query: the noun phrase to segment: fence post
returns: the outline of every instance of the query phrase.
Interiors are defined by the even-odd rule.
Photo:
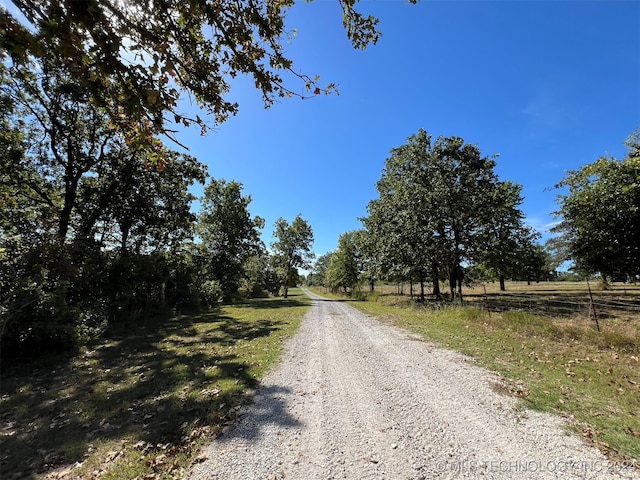
[[[595,321],[598,332],[600,332],[600,328],[595,305],[593,298],[593,297],[588,278],[586,279],[587,283],[590,301],[589,312],[589,318],[591,315],[591,311],[593,311]]]

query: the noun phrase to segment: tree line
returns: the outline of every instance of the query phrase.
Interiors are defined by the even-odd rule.
[[[2,357],[12,358],[71,348],[98,337],[114,324],[125,324],[151,313],[207,307],[239,298],[285,293],[288,286],[296,282],[297,268],[308,265],[314,235],[309,225],[300,215],[290,223],[281,217],[274,226],[274,241],[269,250],[261,239],[265,219],[249,214],[250,196],[242,194],[242,184],[209,177],[206,166],[194,157],[164,148],[160,158],[155,149],[134,144],[120,133],[104,110],[93,104],[91,93],[52,58],[12,64],[0,63],[0,206],[0,300]],[[195,183],[205,185],[203,197],[198,199],[190,192]],[[201,203],[199,212],[193,213],[196,199]]]
[[[437,298],[462,299],[462,284],[480,280],[496,280],[504,291],[506,278],[531,281],[552,279],[559,265],[572,261],[574,272],[582,278],[597,274],[605,283],[611,279],[634,280],[640,275],[640,145],[637,132],[627,140],[628,154],[623,160],[604,158],[571,172],[556,186],[569,191],[559,196],[560,209],[554,214],[561,219],[553,231],[558,234],[543,245],[539,243],[540,234],[525,224],[522,209],[522,186],[513,182],[500,180],[495,172],[496,158],[483,156],[477,147],[456,136],[433,139],[426,131],[420,130],[399,147],[392,149],[376,187],[379,195],[367,205],[368,216],[361,218],[364,228],[341,234],[336,250],[319,257],[309,278],[310,282],[346,292],[366,283],[372,291],[376,281],[405,282],[419,286],[419,299],[425,301],[425,285],[431,285],[430,294]],[[447,293],[440,290],[441,281],[449,287]]]
[[[237,113],[240,105],[227,99],[233,77],[251,76],[266,108],[282,97],[304,98],[337,91],[336,85],[298,71],[284,50],[292,34],[284,24],[292,2],[187,0],[178,2],[49,0],[40,2],[12,2],[17,15],[0,4],[0,264],[0,342],[2,358],[60,349],[83,343],[103,331],[106,325],[146,314],[156,308],[192,308],[238,297],[286,290],[296,281],[297,268],[309,265],[313,231],[300,215],[290,223],[283,219],[277,220],[270,252],[259,238],[265,220],[248,215],[249,199],[238,182],[210,179],[199,215],[193,214],[191,186],[209,180],[205,167],[199,160],[166,147],[166,141],[183,146],[175,135],[179,127],[199,126],[203,133]],[[357,0],[337,1],[347,36],[354,48],[363,49],[379,39],[378,18],[360,13]],[[205,118],[180,111],[179,104],[184,94],[207,114]]]

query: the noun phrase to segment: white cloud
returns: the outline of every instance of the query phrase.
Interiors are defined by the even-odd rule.
[[[521,112],[532,121],[534,126],[554,130],[562,129],[573,126],[575,122],[565,105],[555,96],[547,92],[541,92],[526,105]]]

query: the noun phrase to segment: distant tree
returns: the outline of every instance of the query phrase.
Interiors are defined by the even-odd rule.
[[[604,280],[615,278],[625,278],[640,275],[640,180],[640,145],[637,131],[627,143],[629,149],[627,157],[622,160],[608,157],[604,157],[577,170],[567,172],[567,176],[558,183],[557,188],[568,188],[568,193],[559,196],[560,209],[555,213],[562,220],[552,231],[561,235],[568,248],[568,255],[575,263],[575,268],[588,274],[599,273]]]
[[[263,253],[264,247],[260,238],[260,231],[264,226],[264,220],[259,217],[251,217],[248,209],[252,197],[242,195],[242,184],[234,181],[228,183],[224,180],[211,179],[209,184],[205,188],[204,195],[201,200],[201,211],[199,215],[198,234],[203,244],[208,263],[209,280],[218,280],[223,291],[225,300],[230,301],[239,289],[241,280],[245,275],[246,262],[251,258]]]
[[[357,234],[355,239],[359,255],[359,260],[360,278],[368,284],[370,292],[374,291],[376,281],[381,278],[381,274],[375,246],[376,246],[375,239],[367,229],[362,229],[357,231]]]
[[[92,103],[108,111],[112,121],[134,142],[148,142],[151,135],[160,132],[171,135],[171,129],[165,125],[170,121],[188,125],[194,122],[205,128],[206,124],[200,117],[190,118],[179,112],[178,103],[181,91],[185,92],[220,123],[238,111],[238,105],[226,98],[232,79],[240,75],[249,75],[262,95],[266,107],[281,97],[314,95],[335,90],[335,85],[319,86],[318,79],[299,73],[285,52],[287,42],[295,33],[285,28],[286,13],[295,1],[236,1],[172,0],[163,2],[98,0],[73,1],[51,0],[46,1],[13,1],[27,20],[23,23],[0,5],[0,55],[10,56],[15,63],[28,61],[29,56],[59,58],[63,67],[89,91]],[[343,11],[343,23],[354,48],[363,48],[378,40],[377,18],[360,14],[356,7],[358,0],[337,0]],[[300,80],[304,93],[299,93],[286,77]]]
[[[266,263],[264,272],[265,284],[268,293],[274,296],[279,295],[281,289],[282,283],[281,271],[279,266],[280,258],[275,254],[270,254],[265,257]]]
[[[532,280],[538,281],[551,279],[553,270],[550,266],[549,254],[545,251],[544,246],[536,242],[539,236],[538,232],[532,232],[532,236],[525,238],[525,243],[521,246],[519,258],[520,260],[518,269],[516,275],[527,281],[530,284]]]
[[[297,268],[311,268],[311,262],[314,256],[311,250],[314,238],[311,226],[298,214],[290,225],[284,218],[280,218],[276,221],[273,235],[277,240],[272,243],[273,254],[276,260],[284,297],[287,298],[291,279],[297,276]]]
[[[569,251],[569,244],[564,234],[548,238],[544,244],[544,250],[547,256],[549,271],[555,271],[559,270],[561,266],[570,260]]]
[[[325,278],[328,285],[333,289],[342,288],[346,294],[349,289],[353,289],[358,283],[360,272],[360,260],[361,256],[357,239],[358,235],[358,231],[352,231],[342,234],[339,238],[337,250],[331,256]]]
[[[326,279],[326,275],[331,259],[333,252],[329,252],[325,254],[318,257],[314,263],[311,275],[312,275],[312,281],[314,285],[318,285],[327,286]]]
[[[248,298],[256,298],[268,296],[268,283],[269,261],[268,255],[265,254],[255,255],[247,259],[244,263],[244,274],[240,281],[240,288],[241,296]]]
[[[500,290],[505,291],[505,278],[514,276],[530,270],[531,265],[525,266],[525,259],[532,261],[533,254],[536,249],[534,241],[540,235],[523,224],[524,213],[517,207],[522,203],[521,186],[509,181],[496,183],[486,196],[487,216],[480,222],[474,245],[474,258],[493,273],[499,280]]]

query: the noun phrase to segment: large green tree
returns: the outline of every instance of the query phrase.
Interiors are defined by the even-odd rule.
[[[557,187],[567,189],[567,193],[560,195],[558,199],[560,207],[556,213],[561,219],[560,224],[553,230],[561,235],[568,251],[568,257],[574,262],[577,269],[587,274],[600,274],[603,279],[632,277],[640,275],[640,144],[637,131],[627,142],[629,150],[626,158],[620,160],[610,157],[604,157],[577,170],[568,171]]]
[[[238,105],[227,98],[233,78],[242,75],[251,76],[266,105],[271,105],[278,97],[315,95],[336,89],[334,84],[320,85],[317,77],[300,73],[286,53],[286,45],[294,33],[285,26],[286,15],[295,0],[166,0],[162,1],[130,0],[124,2],[113,0],[12,0],[26,20],[18,19],[0,5],[0,52],[17,62],[24,62],[31,56],[42,58],[52,55],[60,59],[65,69],[88,89],[93,103],[105,108],[112,120],[133,142],[146,142],[157,132],[171,133],[167,121],[188,124],[195,122],[204,128],[206,124],[200,117],[190,118],[179,111],[178,102],[182,91],[212,115],[214,123],[220,123],[238,111]],[[378,39],[377,19],[359,12],[356,0],[336,0],[343,10],[343,24],[354,47],[363,49]]]
[[[287,299],[290,282],[293,278],[297,278],[297,268],[311,268],[311,262],[315,256],[311,250],[314,238],[312,229],[308,222],[303,219],[301,215],[297,215],[293,222],[290,224],[283,218],[279,218],[275,223],[275,228],[273,234],[275,241],[271,245],[277,266],[283,290],[283,296]]]
[[[162,165],[153,166],[147,151],[133,148],[113,129],[102,111],[89,103],[89,93],[50,58],[30,67],[0,65],[0,107],[4,115],[0,137],[3,147],[0,169],[0,250],[8,261],[0,272],[0,307],[7,312],[2,321],[3,345],[15,350],[41,350],[68,346],[90,327],[122,313],[146,308],[154,302],[164,303],[165,291],[180,243],[192,235],[195,217],[190,212],[193,197],[188,190],[195,181],[204,181],[205,167],[191,157],[167,151]]]
[[[198,233],[203,245],[208,265],[208,278],[219,281],[226,300],[230,300],[237,293],[242,278],[244,278],[248,259],[263,254],[264,246],[260,238],[260,231],[264,226],[264,220],[259,216],[251,217],[248,207],[252,201],[251,196],[242,196],[242,184],[234,181],[228,182],[224,180],[211,179],[204,192],[201,202],[201,211],[199,215]]]
[[[401,273],[421,283],[421,298],[424,298],[424,282],[429,276],[433,282],[435,295],[439,295],[439,279],[444,273],[449,281],[451,298],[461,295],[463,275],[462,262],[472,262],[482,240],[481,229],[490,222],[495,206],[494,195],[500,184],[494,171],[495,159],[483,157],[475,145],[466,144],[460,137],[440,137],[433,143],[427,132],[422,130],[408,138],[406,144],[392,150],[376,188],[381,196],[369,204],[369,216],[363,222],[375,240],[378,261],[383,271]]]
[[[429,186],[422,177],[422,171],[430,161],[431,139],[423,129],[416,135],[411,136],[404,145],[391,150],[391,156],[386,160],[381,179],[375,184],[380,197],[370,202],[368,206],[369,217],[362,219],[369,234],[367,241],[368,267],[370,274],[377,270],[386,275],[396,278],[408,279],[413,283],[416,279],[420,284],[420,298],[424,300],[424,285],[428,275],[433,279],[434,293],[439,297],[438,263],[441,252],[434,240],[435,234],[431,216],[432,210],[431,199],[428,190]]]

